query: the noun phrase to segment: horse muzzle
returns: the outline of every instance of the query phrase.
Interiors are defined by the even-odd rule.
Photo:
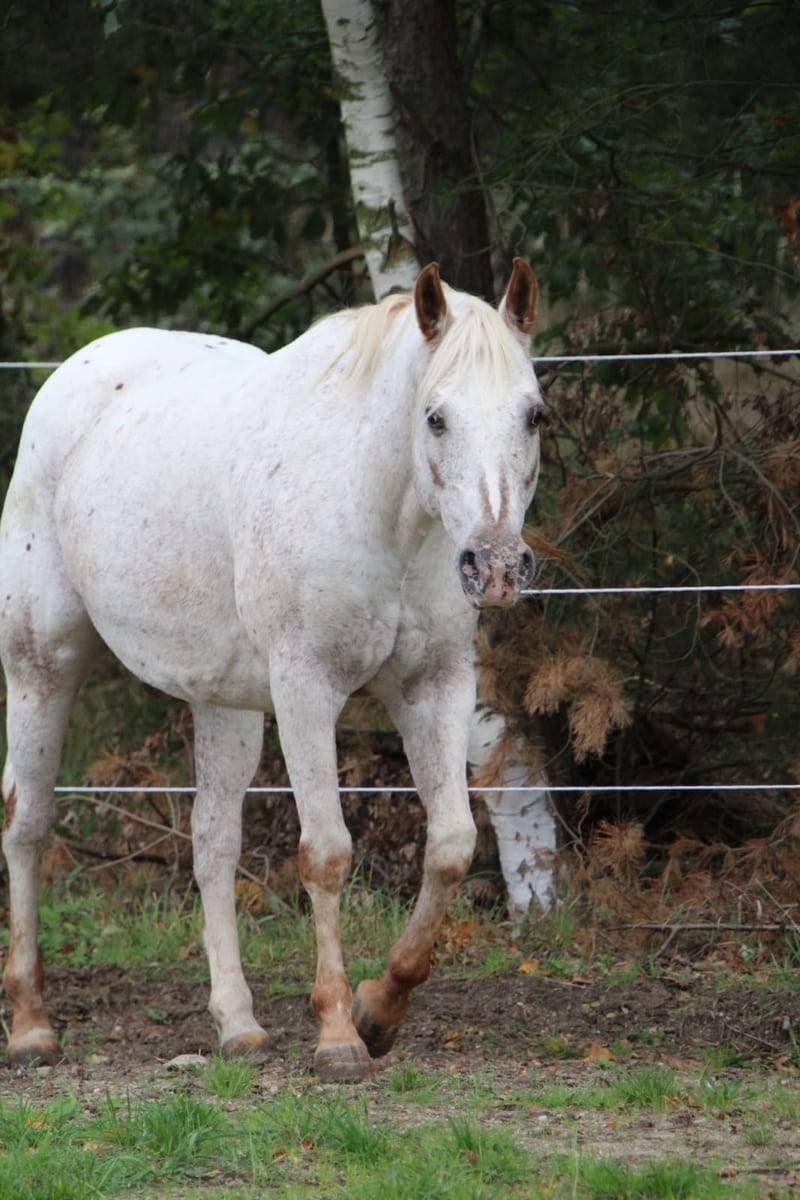
[[[516,603],[522,590],[531,582],[535,568],[534,554],[521,539],[499,545],[484,544],[462,550],[457,559],[457,570],[463,591],[472,604],[477,608],[491,607],[508,608]]]

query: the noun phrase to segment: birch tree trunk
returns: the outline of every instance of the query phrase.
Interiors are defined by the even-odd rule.
[[[501,869],[506,887],[509,915],[513,922],[525,920],[534,900],[541,912],[547,912],[552,905],[557,832],[548,780],[544,764],[519,735],[512,734],[503,715],[487,705],[478,703],[472,718],[467,759],[480,786],[488,785],[482,793],[497,845]]]
[[[371,0],[322,0],[345,130],[357,222],[376,300],[394,289],[410,290],[420,269],[402,183],[392,96],[376,13]],[[409,106],[415,61],[428,54],[422,76],[427,82],[418,118],[430,132],[420,140],[421,158],[428,166],[415,174],[408,165],[413,157],[407,144],[403,155],[409,177],[414,177],[416,202],[429,227],[422,239],[425,256],[450,263],[449,281],[464,289],[488,296],[491,285],[486,219],[476,212],[475,196],[455,202],[460,223],[455,227],[433,184],[446,182],[449,190],[464,167],[469,128],[464,101],[453,110],[450,102],[459,88],[455,60],[455,20],[453,4],[436,5],[429,0],[389,4],[389,30],[393,40],[395,89],[402,99],[406,143],[410,129]],[[470,740],[470,764],[481,767],[498,757],[504,765],[484,797],[495,834],[512,918],[523,919],[533,898],[546,911],[551,899],[555,829],[544,771],[532,770],[524,749],[508,738],[505,717],[482,704],[473,716]],[[436,102],[434,79],[450,90]],[[506,793],[494,789],[506,786],[525,790]],[[447,34],[449,45],[439,45]]]
[[[322,9],[327,28],[346,138],[357,223],[375,296],[379,300],[393,289],[406,290],[412,288],[419,266],[415,252],[400,175],[392,104],[377,21],[371,0],[322,0]]]

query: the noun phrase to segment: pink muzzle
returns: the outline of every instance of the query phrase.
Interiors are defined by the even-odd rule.
[[[461,551],[457,559],[457,568],[460,581],[465,594],[475,607],[510,607],[518,600],[521,592],[531,581],[535,568],[534,554],[520,538],[511,539],[498,543],[478,538],[475,545]]]

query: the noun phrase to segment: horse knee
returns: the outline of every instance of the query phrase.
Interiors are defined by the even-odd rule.
[[[341,892],[348,877],[352,862],[352,839],[346,827],[342,826],[337,832],[322,839],[309,836],[301,837],[298,855],[300,877],[306,890],[311,893],[315,888],[327,893],[337,894]]]
[[[450,829],[429,841],[426,856],[426,873],[444,888],[457,886],[465,876],[473,857],[476,840],[476,828],[471,818],[457,827]]]
[[[193,877],[201,891],[222,884],[233,886],[237,866],[241,853],[241,837],[220,829],[216,837],[193,833],[192,848]]]
[[[38,802],[25,802],[20,796],[15,782],[10,782],[11,778],[10,772],[5,772],[3,785],[4,809],[2,840],[4,850],[7,856],[13,855],[15,848],[32,847],[40,850],[48,842],[55,816],[55,802],[51,797],[43,798]]]

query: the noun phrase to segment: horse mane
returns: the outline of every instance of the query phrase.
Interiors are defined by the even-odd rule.
[[[423,378],[419,391],[419,402],[424,408],[435,402],[436,393],[445,381],[461,374],[478,384],[479,395],[484,403],[489,404],[502,397],[513,375],[516,364],[512,351],[512,341],[509,328],[497,310],[478,298],[462,294],[459,298],[459,310],[453,316]]]
[[[399,315],[408,311],[412,303],[412,296],[394,292],[375,304],[347,310],[334,315],[334,320],[348,320],[351,326],[349,336],[342,347],[325,367],[324,376],[328,375],[345,360],[349,359],[342,382],[356,386],[371,380],[383,355],[396,336],[399,323],[397,319]]]
[[[420,390],[420,403],[426,405],[445,379],[459,372],[479,381],[481,395],[487,402],[502,394],[514,368],[508,327],[498,312],[483,300],[465,293],[458,293],[443,283],[449,306],[448,324],[425,372]],[[413,311],[412,295],[392,294],[375,304],[345,311],[334,316],[333,320],[350,322],[350,330],[344,344],[325,367],[323,375],[327,376],[342,363],[346,364],[341,382],[357,387],[371,380],[387,350],[391,350],[405,322],[398,318]]]

